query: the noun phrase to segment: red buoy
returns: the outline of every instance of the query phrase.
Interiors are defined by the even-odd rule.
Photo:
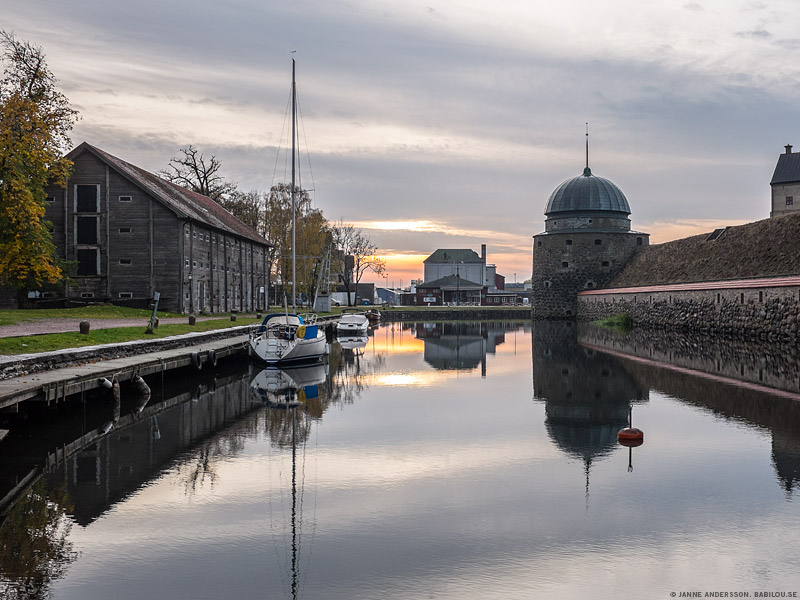
[[[622,445],[628,447],[634,447],[642,445],[644,436],[643,431],[637,428],[628,427],[618,431],[618,442]]]

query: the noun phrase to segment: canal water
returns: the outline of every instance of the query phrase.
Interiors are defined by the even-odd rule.
[[[334,343],[328,364],[303,369],[265,370],[237,358],[205,373],[184,372],[167,380],[152,380],[150,398],[125,385],[117,405],[108,394],[87,395],[56,406],[33,405],[3,419],[10,434],[0,447],[0,496],[26,481],[0,526],[0,590],[2,597],[90,600],[160,598],[178,599],[657,598],[686,597],[697,592],[752,598],[762,593],[800,595],[800,377],[796,347],[636,333],[626,335],[568,323],[398,323],[379,326],[366,338]],[[642,446],[620,446],[616,433],[631,422],[645,432]]]

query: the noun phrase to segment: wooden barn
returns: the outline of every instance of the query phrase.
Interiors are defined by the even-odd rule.
[[[67,155],[75,165],[65,188],[48,187],[46,218],[53,223],[53,238],[61,256],[77,263],[77,274],[66,289],[66,299],[74,301],[134,304],[150,302],[156,291],[160,293],[160,309],[187,313],[264,310],[267,306],[269,243],[254,230],[240,221],[211,199],[176,185],[84,142]]]

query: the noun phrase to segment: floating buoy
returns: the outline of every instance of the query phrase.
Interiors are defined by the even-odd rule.
[[[618,442],[622,445],[628,447],[634,447],[642,445],[644,436],[643,431],[637,428],[632,427],[628,427],[618,431]]]

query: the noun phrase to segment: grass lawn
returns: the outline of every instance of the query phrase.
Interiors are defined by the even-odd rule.
[[[4,310],[0,310],[0,325],[13,325],[28,322],[56,318],[97,319],[132,318],[142,317],[147,319],[152,314],[152,310],[130,308],[111,305],[96,305],[77,308],[59,309]],[[159,311],[158,316],[162,318],[182,316],[176,313],[168,313]]]
[[[159,325],[154,334],[145,334],[146,319],[143,319],[142,326],[92,330],[88,335],[83,335],[78,332],[72,332],[15,337],[0,338],[0,355],[8,355],[36,353],[62,349],[123,342],[144,339],[154,339],[193,332],[214,330],[253,324],[260,320],[254,318],[240,317],[234,322],[228,317],[197,322],[192,326],[187,323]],[[137,316],[124,313],[123,317]]]

